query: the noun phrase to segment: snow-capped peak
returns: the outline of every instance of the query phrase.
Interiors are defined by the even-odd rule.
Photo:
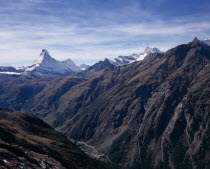
[[[44,61],[46,62],[51,61],[49,60],[54,60],[53,59],[49,54],[49,53],[46,49],[42,49],[42,51],[39,56],[37,60],[35,60],[32,66],[30,66],[26,67],[25,72],[29,72],[34,70],[41,65]],[[46,61],[44,60],[48,60],[49,61]]]
[[[68,67],[73,71],[76,72],[80,72],[81,70],[81,68],[74,63],[71,59],[67,59],[67,60],[61,62],[64,64]]]
[[[49,55],[49,53],[46,49],[42,49],[42,53],[48,55]]]
[[[55,59],[50,56],[49,52],[45,49],[43,49],[39,56],[37,60],[35,60],[34,64],[30,66],[28,66],[25,70],[26,74],[28,72],[37,72],[43,74],[49,73],[52,74],[67,74],[81,71],[79,67],[70,59],[63,61],[62,62]]]
[[[42,63],[44,59],[49,60],[52,58],[49,54],[49,52],[45,49],[44,48],[40,54],[39,58],[36,60],[34,62],[35,65],[38,64]]]
[[[192,42],[196,42],[200,43],[204,45],[210,46],[210,38],[204,39],[205,40],[200,40],[196,37],[195,37]]]
[[[153,48],[147,47],[144,52],[145,53],[149,54],[152,53],[163,53],[157,48]]]
[[[139,54],[134,54],[127,56],[119,56],[113,60],[109,60],[111,64],[115,65],[116,66],[120,66],[132,63],[136,61],[140,61],[144,59],[147,55],[157,53],[163,53],[157,48],[152,48],[148,47],[144,50],[145,51]]]

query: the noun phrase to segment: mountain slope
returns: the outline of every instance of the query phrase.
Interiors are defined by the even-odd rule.
[[[54,108],[47,112],[43,111],[42,105],[45,100],[39,101],[38,96],[34,101],[31,105],[38,115],[46,114],[43,119],[48,122],[58,130],[78,141],[83,141],[93,146],[100,152],[108,155],[110,160],[114,163],[120,164],[122,168],[143,169],[153,169],[184,168],[188,169],[195,168],[197,169],[210,167],[210,119],[209,115],[210,101],[210,47],[195,39],[194,41],[186,45],[181,45],[168,51],[163,54],[153,54],[147,57],[141,62],[133,63],[125,66],[109,68],[109,67],[92,78],[71,87],[56,99],[57,100],[50,106]]]
[[[84,153],[74,144],[65,136],[57,132],[37,117],[20,112],[8,112],[1,110],[0,111],[0,168],[52,168],[57,168],[62,169],[66,168],[71,169],[91,169],[106,168],[103,164],[89,157]]]
[[[14,76],[10,76],[1,74],[0,77],[0,107],[1,107],[8,110],[13,111],[21,110],[22,107],[27,101],[28,100],[33,97],[41,91],[42,91],[48,82],[52,80],[52,77],[46,76],[38,76],[32,75]]]

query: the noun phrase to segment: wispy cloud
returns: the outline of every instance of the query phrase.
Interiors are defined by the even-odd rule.
[[[72,7],[77,5],[70,1],[58,1],[50,0],[46,1],[36,0],[19,0],[19,3],[9,0],[1,4],[0,21],[0,63],[6,65],[23,65],[30,64],[38,55],[42,48],[46,48],[50,52],[52,56],[60,60],[68,58],[71,58],[78,63],[92,63],[106,57],[111,58],[120,55],[124,55],[141,52],[147,46],[154,46],[158,47],[162,50],[166,50],[180,43],[185,43],[189,41],[196,35],[200,38],[204,38],[208,36],[210,32],[210,26],[207,19],[210,14],[190,15],[183,17],[176,17],[166,20],[158,14],[151,13],[143,8],[135,1],[119,8],[115,8],[111,10],[106,9],[99,9],[95,8],[94,4],[83,2],[87,10],[81,10]]]

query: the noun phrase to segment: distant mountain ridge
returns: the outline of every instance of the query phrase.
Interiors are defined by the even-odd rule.
[[[152,48],[148,47],[144,50],[145,51],[139,54],[135,54],[127,56],[119,56],[113,60],[110,60],[109,58],[110,63],[116,66],[120,66],[125,65],[132,63],[136,61],[140,61],[144,59],[147,56],[151,54],[160,53],[158,54],[163,53],[157,48]]]
[[[43,49],[39,57],[32,65],[25,67],[16,68],[11,66],[0,66],[0,74],[15,75],[23,75],[32,73],[45,74],[63,75],[67,75],[80,72],[85,70],[91,67],[91,66],[86,64],[82,64],[78,66],[70,59],[65,60],[63,61],[59,61],[51,57],[49,53],[46,49]],[[107,59],[112,65],[117,66],[121,66],[129,64],[134,62],[143,60],[146,56],[155,54],[155,53],[159,54],[164,53],[157,48],[153,48],[147,47],[142,53],[138,54],[134,54],[126,56],[119,56],[113,59]],[[205,44],[210,45],[210,39],[207,39],[199,41]]]
[[[15,75],[24,75],[32,73],[34,74],[41,75],[51,74],[54,75],[67,75],[80,72],[85,70],[91,67],[91,66],[86,64],[82,64],[78,66],[70,59],[65,60],[63,61],[59,61],[51,57],[49,53],[46,49],[43,49],[38,59],[34,61],[32,65],[25,67],[16,68],[11,66],[0,66],[0,74]],[[107,59],[112,65],[116,66],[120,66],[132,63],[136,61],[140,61],[142,60],[148,55],[156,53],[163,53],[157,48],[151,48],[147,47],[144,52],[143,52],[139,54],[135,54],[127,56],[119,56],[113,60],[109,59]]]

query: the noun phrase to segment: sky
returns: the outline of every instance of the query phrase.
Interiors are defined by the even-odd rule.
[[[174,1],[170,0],[5,0],[0,0],[0,65],[5,66],[24,66],[32,64],[38,57],[42,49],[47,49],[51,56],[59,60],[72,59],[78,65],[83,63],[92,64],[100,60],[107,58],[112,59],[120,55],[127,55],[143,52],[146,47],[156,47],[163,51],[165,51],[180,44],[191,42],[194,37],[202,39],[210,38],[210,5],[209,0],[178,0]]]

